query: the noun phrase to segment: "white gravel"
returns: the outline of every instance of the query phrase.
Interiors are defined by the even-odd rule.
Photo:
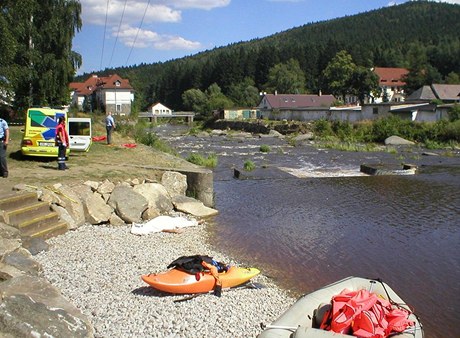
[[[159,233],[137,236],[130,233],[130,226],[116,227],[84,225],[78,229],[49,240],[50,250],[33,257],[43,265],[45,277],[54,285],[61,290],[62,294],[88,317],[94,327],[95,337],[255,337],[261,332],[260,323],[269,324],[287,309],[296,300],[278,288],[267,278],[261,275],[255,277],[252,281],[263,284],[266,288],[258,289],[239,288],[225,291],[220,298],[208,293],[189,300],[175,303],[174,300],[183,299],[185,295],[171,295],[157,291],[145,284],[139,277],[143,274],[164,271],[169,263],[180,256],[201,254],[211,256],[220,261],[235,265],[240,265],[212,249],[206,242],[206,225],[188,228],[181,234]]]

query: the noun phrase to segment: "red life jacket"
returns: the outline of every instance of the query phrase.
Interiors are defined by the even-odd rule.
[[[332,308],[324,317],[320,327],[322,329],[344,334],[351,334],[356,337],[365,338],[382,338],[387,337],[393,333],[402,332],[407,328],[414,325],[413,321],[407,320],[410,313],[408,310],[394,306],[388,301],[367,290],[352,291],[345,289],[339,294],[332,297]]]

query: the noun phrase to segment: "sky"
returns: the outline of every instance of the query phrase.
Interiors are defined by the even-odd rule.
[[[95,73],[106,68],[111,68],[168,61],[230,44],[269,36],[279,32],[311,23],[352,15],[403,3],[409,0],[222,0],[80,0],[82,8],[82,28],[73,38],[73,50],[82,55],[83,63],[77,74]],[[450,0],[445,2],[460,4],[460,0]]]

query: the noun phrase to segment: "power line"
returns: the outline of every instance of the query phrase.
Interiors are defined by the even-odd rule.
[[[144,19],[146,15],[146,13],[150,3],[150,0],[149,0],[145,9],[144,12],[142,19],[139,26],[134,40],[133,41],[129,54],[127,58],[125,66],[129,65],[128,64],[129,59],[133,50],[135,44],[137,40],[138,35],[143,23]]]
[[[118,30],[115,41],[113,46],[112,53],[110,59],[109,65],[108,67],[110,68],[112,60],[114,53],[118,38],[121,27],[122,22],[124,15],[127,2],[127,0],[125,0],[125,2],[122,14],[121,16],[119,25]]]
[[[102,70],[103,56],[104,52],[105,40],[106,33],[107,21],[108,15],[109,1],[111,0],[107,0],[106,15],[105,20],[104,33],[102,45],[101,59],[100,64],[100,70]]]

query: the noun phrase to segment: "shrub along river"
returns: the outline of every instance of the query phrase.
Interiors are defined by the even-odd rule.
[[[220,136],[204,137],[183,136],[183,127],[161,126],[154,131],[169,143],[185,158],[194,151],[202,155],[217,154],[218,165],[214,170],[215,207],[220,211],[211,224],[212,241],[221,251],[250,266],[257,266],[281,286],[298,296],[348,276],[380,278],[391,286],[418,314],[424,326],[426,337],[460,337],[460,258],[460,155],[458,151],[448,156],[441,151],[436,155],[417,148],[398,148],[396,152],[346,152],[317,148],[309,144],[289,145],[285,140],[265,137],[248,137],[242,134],[237,137]],[[360,164],[380,163],[389,164],[411,163],[418,166],[417,174],[405,176],[366,176],[359,172]],[[233,179],[234,168],[242,169],[245,160],[253,161],[258,169],[251,172],[243,172],[243,179]],[[269,145],[270,151],[266,153],[260,151],[260,145]]]

